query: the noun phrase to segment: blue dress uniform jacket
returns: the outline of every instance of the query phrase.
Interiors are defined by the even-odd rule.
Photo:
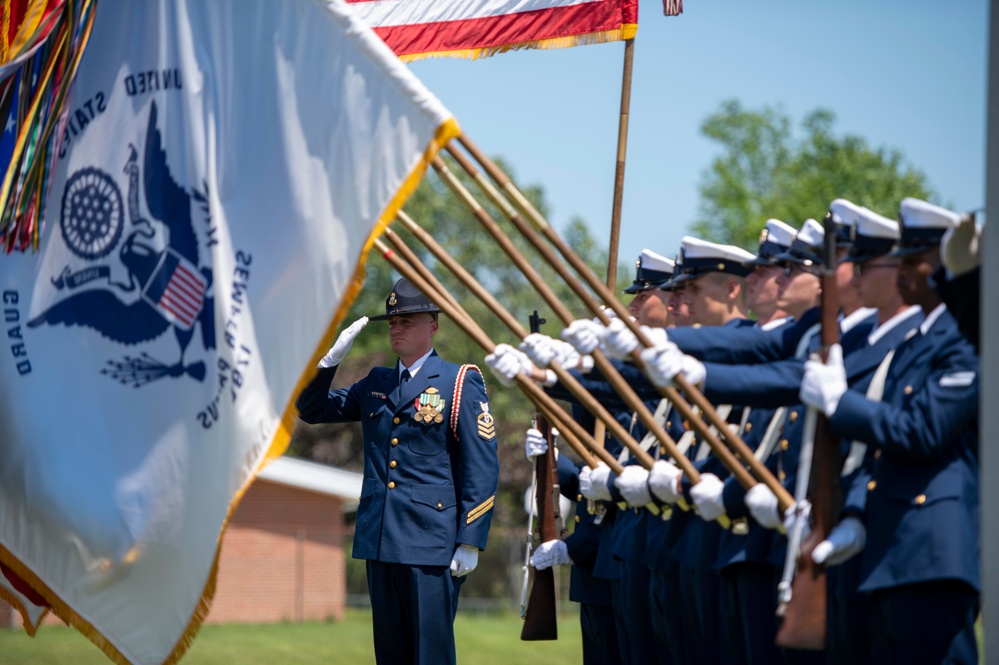
[[[873,402],[855,390],[846,391],[830,421],[836,434],[864,441],[877,449],[867,500],[867,543],[863,553],[862,592],[936,580],[960,580],[978,591],[980,582],[979,565],[978,359],[971,344],[961,335],[952,316],[945,310],[925,334],[916,334],[898,347],[886,378],[883,402]]]
[[[498,464],[494,426],[481,374],[476,368],[445,362],[434,351],[414,378],[401,387],[398,368],[375,367],[365,378],[345,389],[328,390],[337,368],[323,368],[300,395],[297,404],[301,418],[310,424],[361,421],[364,441],[364,477],[357,517],[353,551],[353,558],[412,565],[449,566],[458,543],[485,549],[498,480]],[[445,401],[439,422],[414,419],[423,394],[435,394]],[[455,387],[460,374],[464,374],[462,385]]]

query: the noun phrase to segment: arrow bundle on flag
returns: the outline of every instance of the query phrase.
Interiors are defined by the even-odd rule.
[[[30,633],[46,604],[119,663],[172,663],[184,653],[210,606],[222,533],[240,498],[265,461],[284,452],[294,420],[289,402],[302,385],[301,368],[314,366],[361,284],[363,260],[371,244],[417,183],[439,146],[459,132],[449,113],[344,4],[310,1],[99,0],[90,44],[81,62],[52,179],[40,252],[0,258],[0,288],[6,325],[0,367],[0,561],[11,573],[0,586],[0,597],[20,603]]]

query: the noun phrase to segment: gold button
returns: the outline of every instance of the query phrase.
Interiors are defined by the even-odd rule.
[[[581,494],[577,494],[577,498],[576,500],[577,502],[581,502],[583,499],[583,495]]]
[[[369,417],[373,417],[374,416],[374,412],[370,412],[372,413],[369,413]]]
[[[881,449],[879,449],[874,452],[874,459],[879,459],[881,455]]]
[[[393,438],[391,441],[391,445],[395,446],[399,444],[398,438]]]
[[[745,431],[749,433],[752,429],[752,424],[751,422],[747,422],[745,427]]]
[[[789,416],[789,420],[794,423],[798,418],[798,412],[796,411],[792,411]]]
[[[393,469],[397,467],[397,461],[395,460],[391,460],[390,463],[390,468],[394,468]]]
[[[926,499],[926,498],[925,494],[921,494],[916,497],[915,496],[914,503],[917,505],[921,505],[925,503]]]
[[[393,418],[393,424],[399,424],[400,422],[400,418],[398,417]]]
[[[779,475],[778,474],[779,480],[783,483],[786,479],[786,473],[782,470],[780,470]]]
[[[438,510],[443,508],[443,505],[440,501],[437,505]]]
[[[661,446],[660,449],[660,455],[662,456],[667,455],[667,450],[665,446]]]
[[[913,392],[913,388],[911,385],[907,385],[904,389],[904,393],[907,395],[911,394]]]
[[[788,439],[784,439],[780,441],[781,450],[786,452],[789,448],[789,441]]]
[[[872,480],[868,482],[867,487],[868,491],[872,491],[876,488],[877,484],[877,480]]]
[[[388,488],[390,489],[394,489],[396,485],[394,481],[390,481],[388,484]]]
[[[574,518],[575,522],[578,523],[580,522],[580,516],[578,515],[577,514]]]

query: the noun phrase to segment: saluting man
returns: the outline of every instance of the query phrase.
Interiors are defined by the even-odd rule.
[[[498,462],[494,424],[480,371],[473,365],[459,365],[442,360],[431,345],[438,328],[438,308],[406,279],[399,279],[386,301],[386,315],[360,318],[343,331],[320,364],[317,375],[296,400],[300,417],[308,423],[361,422],[364,441],[364,474],[353,547],[354,558],[367,560],[368,591],[372,607],[375,654],[378,663],[435,664],[456,662],[453,625],[461,582],[477,566],[478,552],[485,549],[498,480]],[[378,367],[348,388],[329,390],[339,364],[369,320],[388,320],[391,349],[400,357],[394,368]]]

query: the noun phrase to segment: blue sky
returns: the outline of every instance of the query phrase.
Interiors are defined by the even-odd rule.
[[[836,132],[863,135],[871,145],[898,147],[913,165],[925,173],[940,202],[964,210],[984,206],[987,31],[988,6],[984,0],[958,0],[946,3],[923,0],[846,0],[819,2],[804,0],[687,0],[683,16],[665,18],[659,0],[641,0],[637,38],[619,261],[631,262],[645,246],[671,256],[697,213],[699,179],[719,149],[699,134],[700,123],[726,99],[737,98],[750,109],[779,104],[796,122],[815,107],[827,107],[837,115]],[[467,135],[488,153],[508,159],[519,182],[543,184],[551,207],[550,220],[559,228],[575,215],[581,216],[606,246],[609,232],[624,46],[620,42],[558,50],[512,52],[481,60],[435,59],[412,63],[413,70],[451,110]],[[784,220],[797,227],[802,220]]]

